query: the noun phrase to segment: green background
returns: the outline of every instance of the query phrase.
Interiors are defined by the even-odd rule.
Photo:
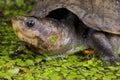
[[[117,66],[113,65],[111,65],[107,62],[101,59],[95,58],[93,53],[93,55],[88,55],[76,54],[68,56],[65,58],[52,58],[47,56],[43,56],[37,53],[33,52],[29,49],[22,49],[22,51],[20,46],[22,42],[20,42],[16,35],[15,35],[12,27],[11,20],[12,18],[18,15],[22,15],[27,16],[28,14],[33,8],[37,0],[0,0],[0,80],[120,80],[120,63],[117,63]]]

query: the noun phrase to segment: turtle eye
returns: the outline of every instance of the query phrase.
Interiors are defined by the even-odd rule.
[[[30,20],[26,22],[26,25],[29,27],[33,27],[35,24],[35,20]]]

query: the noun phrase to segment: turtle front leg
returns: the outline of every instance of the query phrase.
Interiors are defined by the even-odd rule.
[[[106,35],[102,32],[97,31],[93,31],[91,34],[91,39],[92,37],[93,44],[96,50],[95,49],[96,53],[96,54],[100,55],[106,60],[110,60],[108,61],[112,62],[118,61],[118,58],[113,49],[112,45],[111,45],[109,40]]]

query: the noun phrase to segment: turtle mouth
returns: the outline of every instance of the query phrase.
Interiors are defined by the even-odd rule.
[[[15,18],[13,19],[12,20],[13,29],[14,29],[16,35],[17,35],[19,39],[25,42],[29,42],[28,43],[33,45],[37,47],[38,40],[37,35],[37,31],[28,30],[24,27],[23,23],[23,19],[22,21],[23,18],[17,19],[19,18]]]
[[[26,32],[23,32],[20,28],[18,32],[17,30],[16,32],[18,36],[21,35],[26,38],[31,39],[35,39],[36,37],[36,36],[33,31],[31,34],[30,31]],[[24,41],[24,38],[23,39]]]
[[[32,39],[36,38],[37,34],[36,36],[37,31],[29,30],[24,27],[25,26],[21,24],[23,24],[22,19],[21,20],[13,19],[12,18],[13,28],[16,34],[18,34],[18,33],[23,35],[24,36],[28,38],[32,38]]]
[[[35,32],[31,33],[26,31],[27,32],[23,32],[20,28],[19,31],[15,31],[16,33],[16,34],[20,40],[28,43],[35,46],[36,48],[38,45],[38,40],[37,36],[33,33]]]

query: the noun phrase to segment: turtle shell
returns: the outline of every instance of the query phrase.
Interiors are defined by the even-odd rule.
[[[120,0],[39,0],[39,1],[36,5],[34,9],[30,14],[32,16],[34,16],[42,18],[46,17],[51,12],[58,9],[63,8],[68,10],[73,13],[86,25],[91,28],[95,30],[102,31],[106,32],[120,35]],[[62,15],[62,12],[61,13]]]

